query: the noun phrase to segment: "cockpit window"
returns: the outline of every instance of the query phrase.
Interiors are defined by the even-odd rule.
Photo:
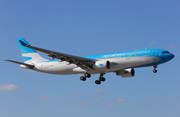
[[[164,51],[163,53],[170,53],[168,51]]]

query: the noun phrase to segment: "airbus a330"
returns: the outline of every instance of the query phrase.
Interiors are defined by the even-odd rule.
[[[101,84],[102,81],[105,81],[104,74],[111,72],[117,73],[115,74],[122,77],[132,77],[136,74],[134,68],[143,67],[147,67],[152,66],[154,67],[153,72],[155,73],[157,72],[156,67],[157,69],[157,66],[170,60],[174,58],[174,55],[165,50],[157,49],[149,49],[133,51],[122,52],[105,54],[81,57],[62,53],[40,48],[39,47],[31,46],[25,39],[21,38],[17,39],[18,43],[24,62],[19,62],[12,60],[4,60],[15,63],[20,64],[20,67],[46,73],[61,75],[79,74],[83,74],[84,75],[80,77],[80,80],[85,81],[86,79],[91,77],[91,74],[100,74],[99,78],[94,82],[97,84]],[[40,56],[37,52],[38,51],[48,54],[48,55],[52,59],[48,60]]]

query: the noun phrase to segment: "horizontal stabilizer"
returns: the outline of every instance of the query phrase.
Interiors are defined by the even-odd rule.
[[[11,60],[6,60],[4,61],[12,62],[18,64],[24,65],[30,68],[34,68],[34,65],[24,63]]]

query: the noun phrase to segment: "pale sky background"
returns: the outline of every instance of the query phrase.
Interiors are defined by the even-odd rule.
[[[1,58],[0,65],[0,117],[180,117],[180,75],[180,51],[180,0],[87,0],[0,0],[0,47],[1,51],[0,58]],[[152,73],[154,67],[140,68],[135,69],[136,73],[134,77],[130,78],[122,78],[114,73],[109,73],[105,75],[106,81],[100,85],[96,85],[94,82],[100,75],[94,75],[84,83],[78,78],[82,75],[53,75],[22,69],[19,65],[3,61],[5,59],[9,59],[23,62],[16,40],[18,38],[24,38],[32,45],[52,50],[74,55],[81,56],[101,54],[136,50],[148,48],[149,49],[163,49],[167,50],[175,55],[174,59],[157,67],[158,73],[156,74]],[[39,53],[44,57],[48,58],[46,54]]]

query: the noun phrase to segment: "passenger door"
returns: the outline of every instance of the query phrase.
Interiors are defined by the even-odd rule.
[[[44,67],[44,68],[48,68],[49,66],[49,62],[45,62]]]

